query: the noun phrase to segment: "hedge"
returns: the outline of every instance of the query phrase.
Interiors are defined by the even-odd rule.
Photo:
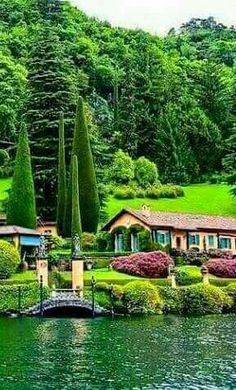
[[[18,295],[19,289],[17,285],[12,286],[0,286],[0,312],[13,311],[18,310]],[[21,286],[21,309],[26,309],[37,304],[40,300],[40,291],[38,283],[31,283],[33,284]],[[44,287],[43,295],[44,300],[48,297],[49,293],[48,289]]]

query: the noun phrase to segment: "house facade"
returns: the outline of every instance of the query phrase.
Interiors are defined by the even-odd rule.
[[[133,253],[139,250],[139,234],[140,230],[145,230],[149,232],[153,242],[164,246],[168,245],[172,248],[183,250],[194,248],[201,250],[220,249],[230,251],[236,255],[236,219],[227,217],[209,216],[179,213],[151,212],[149,207],[144,205],[141,211],[129,209],[124,209],[116,215],[103,227],[103,231],[107,231],[112,234],[115,253],[124,251],[128,237],[130,249]]]

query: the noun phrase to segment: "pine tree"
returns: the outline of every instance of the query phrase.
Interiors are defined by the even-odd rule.
[[[21,226],[27,228],[35,229],[37,221],[36,210],[34,186],[32,172],[30,151],[27,131],[25,126],[22,126],[19,136],[16,157],[15,166],[11,190],[8,204],[7,217],[7,224]]]
[[[96,232],[97,230],[99,219],[99,199],[96,180],[93,158],[90,144],[87,123],[84,111],[83,99],[79,97],[76,112],[75,126],[72,150],[72,156],[76,155],[78,159],[79,182],[80,194],[80,207],[82,226],[82,231],[87,232]],[[72,196],[71,198],[72,188],[71,182],[72,180],[72,174],[70,173],[67,195],[66,215],[65,226],[65,233],[67,236],[70,230]]]
[[[63,113],[60,114],[59,131],[59,142],[58,165],[58,187],[57,210],[57,225],[59,233],[63,235],[64,221],[65,217],[66,197],[66,170],[65,153],[64,130],[64,117]]]
[[[29,97],[27,105],[27,120],[29,124],[29,134],[31,142],[32,160],[33,166],[38,208],[39,213],[45,218],[56,218],[56,205],[55,198],[57,190],[57,163],[58,141],[58,118],[61,112],[63,111],[67,120],[65,123],[65,129],[67,142],[69,143],[70,137],[69,131],[75,106],[75,93],[71,75],[71,69],[65,57],[58,38],[50,24],[45,24],[43,28],[38,34],[36,41],[33,45],[31,53],[31,57],[29,65]]]
[[[81,236],[82,231],[81,224],[80,207],[79,200],[79,192],[78,171],[78,161],[77,156],[74,155],[72,158],[72,206],[71,233],[71,237],[73,237],[77,235]]]

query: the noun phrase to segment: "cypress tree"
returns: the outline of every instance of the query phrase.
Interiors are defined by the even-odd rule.
[[[88,131],[87,121],[85,116],[83,99],[80,97],[78,100],[78,104],[76,122],[76,136],[74,140],[74,146],[73,144],[74,153],[78,158],[79,185],[80,191],[80,204],[82,227],[82,231],[95,233],[97,230],[99,219],[99,209],[100,209],[98,192],[94,165]]]
[[[25,125],[23,125],[20,132],[16,156],[15,166],[11,190],[9,200],[7,214],[7,223],[11,225],[17,225],[27,228],[36,229],[37,218],[36,213],[35,194],[32,171],[29,143],[27,131]]]
[[[96,232],[97,230],[99,219],[99,199],[95,173],[93,158],[89,138],[87,123],[84,111],[83,99],[79,97],[76,112],[75,127],[72,151],[72,156],[76,155],[78,159],[78,168],[79,176],[78,180],[79,184],[79,192],[80,208],[82,227],[82,231],[87,232]],[[66,219],[65,220],[65,233],[67,236],[71,232],[70,225],[71,221],[72,187],[71,183],[72,181],[72,175],[70,172],[70,176],[67,194]]]
[[[66,198],[66,167],[65,156],[64,123],[64,117],[63,113],[60,114],[59,131],[59,142],[58,165],[58,187],[57,210],[57,224],[59,233],[63,235],[64,221],[65,216]]]
[[[71,174],[72,180],[72,209],[71,230],[71,237],[74,237],[77,233],[80,237],[82,232],[81,225],[80,207],[79,200],[79,192],[78,171],[78,163],[77,156],[74,155],[72,158],[72,176]]]

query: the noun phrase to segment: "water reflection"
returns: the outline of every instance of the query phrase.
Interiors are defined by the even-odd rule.
[[[236,326],[235,316],[186,317],[162,316],[143,318],[121,318],[112,320],[108,318],[95,320],[87,319],[0,319],[0,389],[122,389],[236,389],[236,340],[235,336]]]

